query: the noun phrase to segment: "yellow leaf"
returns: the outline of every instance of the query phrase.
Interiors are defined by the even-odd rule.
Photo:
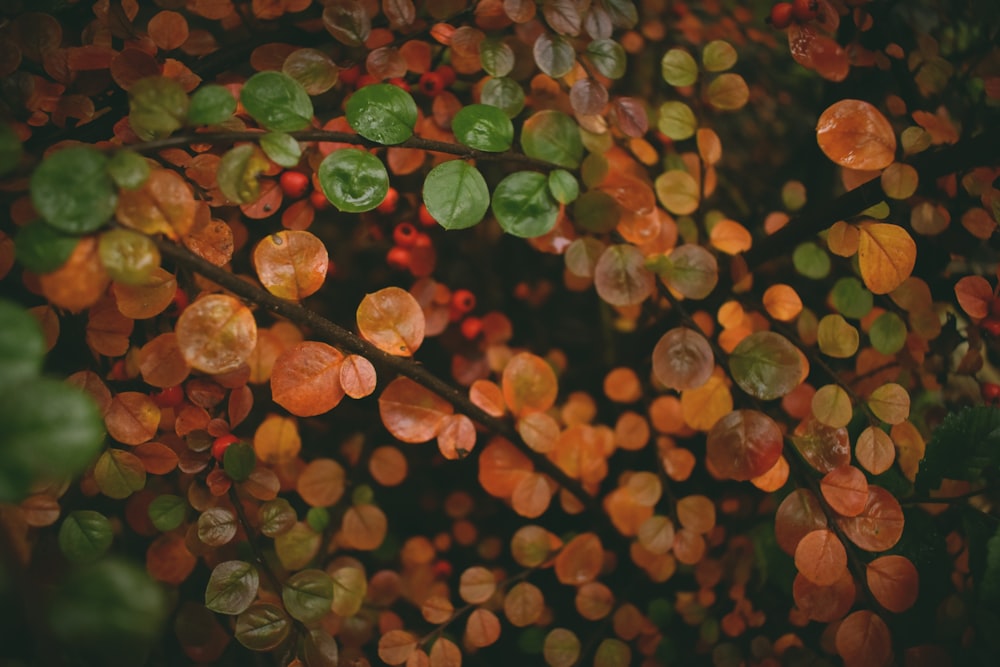
[[[896,225],[883,223],[863,223],[860,228],[858,255],[861,274],[867,289],[876,294],[885,294],[899,287],[910,275],[914,267],[916,258],[916,245],[906,230]]]

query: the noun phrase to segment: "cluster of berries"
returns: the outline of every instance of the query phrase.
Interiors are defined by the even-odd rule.
[[[816,0],[794,0],[790,2],[779,2],[772,7],[767,21],[776,29],[786,29],[793,23],[803,24],[816,19],[818,15],[818,6]]]

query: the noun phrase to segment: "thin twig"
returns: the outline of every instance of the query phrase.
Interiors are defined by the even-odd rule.
[[[416,149],[455,155],[465,159],[513,163],[536,170],[549,172],[560,167],[558,165],[526,155],[518,151],[510,150],[499,152],[489,152],[470,148],[460,144],[433,140],[414,136],[400,143],[388,146],[372,141],[354,133],[313,129],[287,133],[297,141],[309,141],[343,143],[369,148],[401,148]],[[243,141],[259,141],[266,133],[258,131],[224,131],[220,132],[188,133],[178,134],[167,138],[128,145],[123,147],[144,154],[150,154],[167,148],[182,147],[199,144],[225,145]]]

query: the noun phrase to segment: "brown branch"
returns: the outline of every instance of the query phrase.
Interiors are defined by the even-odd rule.
[[[465,159],[514,163],[529,168],[546,172],[558,169],[558,165],[528,156],[518,151],[510,150],[499,152],[490,152],[474,149],[455,143],[432,140],[414,136],[400,143],[389,146],[372,141],[354,133],[313,129],[287,133],[298,141],[312,141],[346,143],[367,148],[401,148],[418,149],[455,155]],[[182,147],[200,143],[217,144],[230,144],[242,141],[258,141],[266,133],[257,131],[226,131],[222,132],[188,133],[180,134],[163,139],[124,146],[129,149],[143,154],[154,153],[165,148]]]
[[[477,406],[460,390],[409,359],[390,355],[338,325],[299,304],[282,299],[205,260],[173,242],[160,238],[153,238],[161,254],[207,278],[234,294],[300,325],[307,326],[319,337],[347,352],[364,356],[374,364],[389,369],[416,382],[439,395],[473,420],[510,441],[532,461],[536,468],[554,480],[579,500],[613,535],[618,535],[597,499],[586,491],[578,481],[570,477],[550,460],[530,448],[509,421],[493,417]]]
[[[876,178],[830,201],[810,201],[804,211],[775,233],[757,242],[744,256],[749,272],[774,258],[787,255],[795,246],[839,221],[848,219],[859,214],[868,208],[886,199],[880,179]],[[920,181],[925,182],[965,169],[1000,163],[1000,125],[989,129],[977,136],[967,138],[951,146],[918,154],[910,163],[918,172]]]

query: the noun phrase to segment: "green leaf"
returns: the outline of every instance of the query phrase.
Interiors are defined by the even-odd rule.
[[[621,209],[618,203],[612,196],[601,190],[590,190],[581,195],[573,204],[573,220],[584,230],[599,234],[607,233],[613,230],[618,224],[621,214]]]
[[[625,29],[632,29],[638,22],[638,12],[634,2],[631,0],[606,0],[605,8],[611,16],[612,23],[616,28]]]
[[[65,234],[43,221],[39,220],[28,224],[18,230],[15,240],[15,251],[17,260],[26,268],[36,273],[46,273],[56,270],[66,262],[79,242],[79,237]]]
[[[824,278],[829,274],[831,267],[830,257],[825,250],[812,241],[800,244],[793,252],[792,258],[794,267],[799,274],[805,277],[818,280]]]
[[[982,406],[968,406],[957,412],[950,412],[934,431],[925,449],[924,457],[921,461],[915,483],[916,493],[925,493],[930,490],[939,488],[943,479],[974,481],[979,480],[985,471],[1000,464],[1000,409]]]
[[[133,190],[142,187],[148,179],[151,171],[149,163],[142,155],[127,149],[123,149],[116,152],[110,159],[107,166],[108,172],[113,181],[118,188]]]
[[[291,620],[282,608],[274,604],[260,602],[253,604],[237,617],[235,635],[240,643],[251,650],[260,651],[269,651],[278,647],[287,637],[291,628]]]
[[[668,101],[660,106],[658,116],[658,129],[669,138],[676,141],[687,139],[694,135],[697,128],[697,120],[691,108],[683,102],[677,101]]]
[[[14,302],[0,298],[0,375],[0,386],[10,387],[23,380],[31,379],[40,373],[46,351],[44,335],[38,321],[26,310]]]
[[[622,46],[616,41],[612,39],[601,39],[590,42],[584,51],[599,73],[611,79],[620,79],[626,72],[626,54]]]
[[[873,306],[873,295],[857,277],[844,277],[836,281],[830,295],[833,307],[846,318],[860,319],[866,316],[871,310]]]
[[[349,617],[358,613],[363,605],[367,590],[367,580],[364,572],[360,567],[344,566],[337,569],[330,574],[334,587],[334,600],[331,608],[337,614],[343,617]]]
[[[213,570],[206,588],[205,597],[205,605],[208,609],[223,614],[236,615],[245,611],[256,597],[259,585],[259,576],[257,570],[252,564],[238,560],[220,562]]]
[[[242,482],[247,480],[252,472],[256,464],[256,456],[252,445],[247,442],[239,441],[234,443],[227,448],[223,456],[223,468],[227,475],[235,482]]]
[[[153,76],[136,81],[129,89],[129,125],[140,139],[149,140],[166,138],[186,123],[190,102],[189,97],[179,82],[172,78],[161,76]]]
[[[103,515],[95,511],[87,510],[78,510],[67,515],[60,527],[58,538],[60,549],[66,558],[75,563],[93,562],[105,553],[112,543],[113,537],[110,521]]]
[[[483,87],[480,98],[482,103],[499,108],[510,118],[516,117],[523,109],[525,105],[525,95],[523,89],[514,79],[504,77],[490,79]]]
[[[571,203],[576,200],[579,195],[579,183],[574,175],[565,170],[559,169],[551,171],[548,178],[549,189],[553,197],[560,203],[565,205]]]
[[[94,470],[94,478],[100,491],[113,499],[123,499],[144,488],[146,480],[146,470],[140,459],[133,454],[121,449],[109,448],[99,457]]]
[[[800,383],[802,371],[801,355],[796,347],[784,337],[779,334],[768,331],[759,331],[751,334],[742,340],[731,353],[729,361],[730,372],[735,382],[748,394],[762,400],[770,400],[784,396],[790,392]]]
[[[72,234],[85,234],[96,230],[106,223],[114,213],[117,202],[117,193],[107,172],[108,158],[96,149],[88,147],[72,147],[55,152],[45,159],[32,175],[30,185],[32,203],[40,215],[51,225],[61,231]]]
[[[422,194],[425,206],[432,217],[443,227],[451,230],[468,228],[478,223],[484,216],[489,206],[490,196],[485,180],[476,168],[461,160],[452,160],[441,163],[430,171],[425,180]]]
[[[737,63],[738,55],[734,47],[728,42],[724,40],[714,40],[705,46],[702,53],[702,62],[706,70],[710,72],[721,72],[731,68]]]
[[[515,64],[515,55],[513,49],[505,42],[499,39],[484,39],[480,44],[480,59],[483,70],[493,77],[503,77],[508,75],[512,70]]]
[[[262,71],[251,76],[244,84],[241,90],[240,99],[249,114],[265,129],[282,132],[291,132],[307,128],[310,124],[314,114],[312,102],[304,88],[297,81],[282,73],[275,71]]]
[[[259,197],[260,191],[258,176],[269,168],[269,164],[262,151],[252,144],[243,144],[232,148],[223,155],[218,165],[216,175],[220,191],[232,202],[238,204],[252,203]]]
[[[35,480],[70,477],[83,471],[99,453],[103,445],[104,425],[99,409],[91,397],[75,387],[45,378],[34,378],[12,383],[0,382],[0,452],[0,502],[16,502],[24,498]]]
[[[673,48],[666,52],[661,60],[661,72],[663,79],[669,84],[676,87],[693,85],[698,79],[698,67],[694,58],[685,50],[678,48]]]
[[[330,520],[330,512],[324,507],[311,507],[307,512],[306,521],[313,530],[319,533],[323,532],[329,524]]]
[[[501,152],[509,149],[512,145],[514,134],[513,124],[506,114],[500,109],[492,105],[480,104],[472,104],[464,107],[457,112],[452,121],[452,131],[459,142],[474,149],[491,152]]]
[[[297,166],[302,154],[302,150],[299,142],[289,135],[281,132],[270,132],[260,137],[260,147],[269,158],[279,165],[288,168]]]
[[[661,256],[649,262],[651,269],[659,274],[665,285],[689,299],[704,299],[715,289],[718,282],[718,263],[714,255],[703,247],[693,243],[686,243],[673,250],[669,256]]]
[[[321,163],[318,170],[318,176],[322,189],[328,200],[342,212],[358,213],[374,209],[384,200],[389,188],[388,174],[382,162],[376,157],[362,150],[346,148],[331,152]]]
[[[226,121],[235,113],[237,106],[237,101],[229,89],[223,86],[214,84],[209,84],[199,87],[191,96],[187,120],[190,125],[219,125]]]
[[[298,620],[307,623],[319,620],[329,611],[333,600],[333,583],[330,576],[326,572],[316,569],[306,569],[292,575],[284,584],[282,590],[282,599],[289,615]]]
[[[504,231],[515,236],[530,238],[545,234],[554,227],[558,217],[559,206],[551,196],[548,189],[548,181],[545,175],[534,172],[520,171],[509,175],[500,182],[494,191],[492,202],[492,209],[495,217]]]
[[[185,518],[188,505],[186,500],[178,496],[170,494],[163,494],[153,499],[148,508],[148,516],[155,527],[162,532],[169,532],[182,524]]]
[[[890,312],[886,312],[879,316],[872,325],[868,333],[872,346],[879,352],[886,355],[892,355],[900,351],[906,343],[907,329],[905,322],[897,314]]]
[[[341,664],[339,660],[339,650],[336,641],[328,632],[321,628],[312,628],[303,638],[302,647],[304,662],[309,667],[337,667]]]
[[[349,126],[363,137],[384,145],[390,145],[402,143],[411,137],[418,117],[417,107],[411,95],[397,86],[391,84],[381,83],[366,86],[357,90],[348,100],[346,106],[346,116]]]
[[[18,136],[12,127],[8,123],[0,122],[0,176],[12,171],[16,168],[23,154],[23,146]]]
[[[572,71],[576,61],[576,52],[572,44],[565,38],[559,35],[544,32],[534,41],[533,52],[535,61],[541,71],[552,78],[557,79],[567,75]]]
[[[55,639],[73,647],[74,659],[81,664],[98,664],[111,666],[135,664],[136,657],[145,654],[154,642],[161,639],[168,613],[167,596],[164,589],[140,566],[120,558],[103,558],[95,563],[74,570],[56,590],[48,616],[48,625]]]
[[[583,147],[579,127],[572,117],[559,111],[551,110],[544,110],[535,113],[525,121],[522,128],[521,143],[525,153],[531,157],[572,169],[579,167],[583,154]]]

